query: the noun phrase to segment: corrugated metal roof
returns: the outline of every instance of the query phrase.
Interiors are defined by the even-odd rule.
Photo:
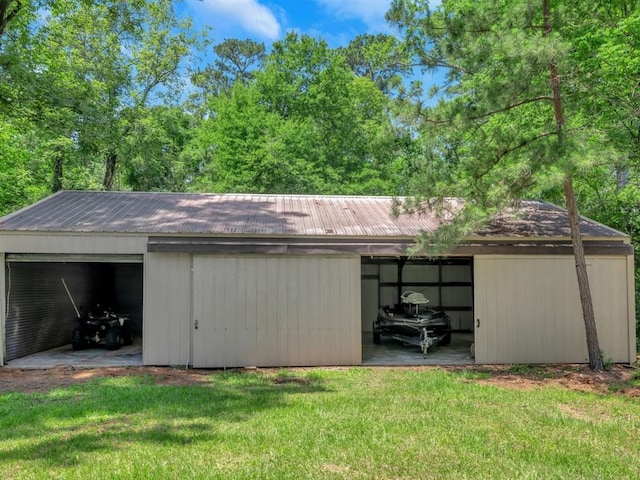
[[[440,225],[434,214],[402,215],[395,219],[391,212],[393,198],[384,197],[225,194],[62,191],[21,210],[0,219],[0,231],[19,231],[105,233],[248,235],[263,236],[319,236],[358,237],[414,237],[423,231],[433,231]],[[478,235],[492,237],[570,237],[567,211],[551,204],[540,202],[524,202],[516,215],[510,211]],[[625,234],[584,218],[581,224],[583,235],[595,237],[621,237]]]

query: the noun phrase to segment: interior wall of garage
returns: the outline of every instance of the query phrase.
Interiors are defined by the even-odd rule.
[[[109,286],[112,293],[110,305],[116,313],[128,314],[132,324],[134,333],[137,338],[141,337],[143,326],[143,269],[141,265],[137,264],[115,264],[110,266],[110,271],[111,285]]]
[[[475,332],[477,363],[583,363],[589,361],[573,256],[476,256],[475,261],[475,316],[479,325]],[[625,256],[612,257],[587,257],[587,267],[600,345],[605,359],[621,363],[635,362],[635,314],[633,310],[633,287],[628,284],[633,278],[628,271],[630,263]]]
[[[351,365],[361,364],[360,297],[360,257],[311,256],[196,256],[193,260],[193,316],[199,327],[193,331],[193,362],[195,367],[280,366]]]
[[[68,297],[61,279],[64,278],[68,288],[72,293],[79,308],[90,304],[91,299],[90,278],[90,268],[87,264],[23,263],[6,262],[5,271],[5,298],[7,298],[7,316],[5,324],[6,361],[70,343],[71,334],[78,322],[74,308]]]

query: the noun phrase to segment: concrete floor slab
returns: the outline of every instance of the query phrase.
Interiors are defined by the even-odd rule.
[[[362,364],[370,366],[381,365],[391,366],[414,365],[454,365],[475,364],[474,360],[470,353],[470,347],[473,342],[473,333],[453,333],[451,344],[447,346],[442,346],[429,349],[428,353],[425,358],[417,346],[405,345],[392,339],[383,338],[383,343],[379,345],[373,344],[371,332],[365,332],[363,336],[362,353]],[[99,367],[136,366],[142,366],[142,345],[139,341],[130,346],[123,347],[118,350],[111,351],[101,347],[77,351],[68,345],[12,360],[4,367],[30,369],[50,368],[58,366],[69,366],[93,368]]]
[[[470,352],[470,348],[474,338],[473,333],[453,333],[450,345],[429,348],[427,356],[423,356],[418,346],[404,345],[400,342],[392,339],[383,337],[383,342],[379,345],[374,344],[371,333],[366,331],[363,335],[362,356],[362,364],[370,366],[381,365],[391,366],[412,365],[455,365],[476,364]]]
[[[48,368],[60,366],[91,367],[89,368],[103,367],[142,366],[142,345],[140,341],[136,341],[133,345],[121,347],[117,350],[108,350],[104,347],[91,348],[84,350],[73,350],[71,344],[19,358],[10,361],[4,366],[11,368],[33,369]]]

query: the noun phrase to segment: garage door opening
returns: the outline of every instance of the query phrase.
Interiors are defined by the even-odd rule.
[[[469,257],[444,257],[432,260],[403,257],[363,257],[361,263],[362,359],[364,365],[388,365],[475,364],[471,347],[474,342],[473,307],[473,259]],[[421,347],[419,331],[405,328],[403,313],[407,305],[407,292],[416,292],[415,298],[425,298],[429,302],[423,307],[433,310],[435,316],[446,314],[450,323],[451,334],[450,339],[441,335],[439,343],[428,347],[424,355]],[[393,320],[390,328],[381,329],[376,321],[380,307],[385,307]]]
[[[5,296],[6,300],[5,325],[5,361],[14,366],[22,362],[27,366],[57,364],[118,364],[141,364],[143,303],[143,271],[142,256],[132,255],[123,256],[73,257],[26,255],[7,255],[5,265]],[[86,318],[90,313],[96,316],[105,312],[113,312],[119,319],[128,316],[134,344],[108,350],[103,341],[82,350],[74,350],[71,343],[73,333],[80,323],[77,313]]]

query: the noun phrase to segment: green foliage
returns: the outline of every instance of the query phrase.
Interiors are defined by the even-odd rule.
[[[339,52],[329,49],[325,42],[290,33],[283,41],[274,44],[272,52],[264,58],[264,68],[255,71],[251,82],[236,82],[231,91],[220,93],[210,100],[208,117],[197,132],[191,156],[202,175],[193,181],[195,190],[287,193],[396,194],[399,190],[399,183],[411,138],[393,123],[389,107],[391,102],[370,79],[354,75]]]
[[[346,49],[330,49],[323,40],[291,34],[276,44],[267,56],[264,45],[250,40],[228,39],[214,46],[215,62],[190,76],[196,91],[179,107],[183,75],[178,70],[186,65],[189,55],[206,44],[191,29],[189,21],[176,18],[170,0],[119,2],[110,0],[71,2],[66,1],[23,2],[20,14],[10,22],[0,50],[0,116],[10,122],[25,124],[24,131],[41,146],[38,160],[43,194],[61,189],[78,189],[193,190],[285,193],[398,194],[404,191],[402,176],[408,164],[417,155],[414,135],[397,117],[387,92],[397,85],[407,59],[396,39],[386,36],[362,36]]]
[[[39,150],[37,146],[30,144],[28,135],[12,124],[6,121],[0,123],[0,186],[0,215],[4,215],[43,198],[48,192],[47,170],[43,168],[43,164],[37,161],[32,153]]]
[[[356,75],[370,79],[384,94],[390,94],[397,88],[402,88],[402,76],[411,73],[411,59],[403,44],[394,36],[383,34],[362,34],[351,40],[348,46],[341,51],[346,63]]]
[[[143,110],[142,115],[133,126],[121,146],[123,160],[122,164],[123,180],[128,187],[136,191],[185,191],[192,176],[192,172],[184,153],[186,146],[193,137],[194,119],[179,107],[161,106],[155,106]]]
[[[202,175],[195,179],[194,190],[251,192],[261,193],[304,190],[306,185],[300,183],[311,181],[304,161],[296,156],[298,133],[304,129],[304,125],[284,121],[278,114],[268,111],[260,102],[260,98],[256,88],[237,83],[229,96],[221,96],[211,101],[211,108],[214,113],[209,119],[204,121],[201,128],[197,133],[198,155]]]
[[[30,135],[36,136],[41,147],[37,161],[49,166],[48,180],[40,187],[52,192],[62,188],[111,188],[116,185],[124,151],[132,161],[148,152],[135,151],[136,141],[132,136],[138,122],[144,123],[153,104],[177,102],[182,80],[178,69],[198,43],[189,23],[175,17],[171,0],[119,2],[110,0],[75,2],[52,1],[41,4],[46,8],[37,11],[38,2],[26,2],[19,16],[10,23],[1,44],[0,57],[0,118],[26,125]],[[150,184],[167,184],[164,180],[149,180]],[[149,147],[140,142],[139,147]]]
[[[216,58],[213,64],[197,70],[191,76],[192,83],[201,90],[201,93],[192,95],[190,103],[194,104],[205,101],[209,96],[216,96],[223,92],[228,92],[235,82],[248,83],[253,77],[254,71],[261,68],[265,57],[265,47],[263,43],[259,43],[249,39],[244,40],[232,39],[227,39],[213,47]]]
[[[626,45],[625,60],[615,67],[589,57],[596,42],[602,55],[611,59],[610,49],[620,53],[605,38],[629,38],[601,28],[606,25],[604,4],[579,6],[574,2],[554,2],[546,31],[541,5],[522,0],[503,2],[460,0],[444,2],[431,11],[428,2],[396,0],[387,18],[404,33],[407,46],[427,69],[446,68],[446,80],[438,91],[444,95],[436,105],[416,110],[422,122],[422,137],[427,145],[427,155],[414,166],[410,191],[417,197],[408,207],[416,210],[426,205],[437,209],[443,217],[455,217],[455,221],[430,238],[423,239],[424,249],[433,241],[444,251],[461,239],[479,229],[497,213],[523,198],[549,198],[562,202],[562,186],[566,178],[576,178],[578,189],[582,190],[582,180],[593,175],[594,169],[606,169],[611,175],[623,154],[609,140],[618,128],[598,114],[611,99],[607,92],[609,83],[592,81],[606,71],[629,91],[634,87],[631,72],[636,66],[638,56],[631,53]],[[559,70],[562,94],[556,106],[550,80],[550,65]],[[630,16],[614,28],[629,33],[635,22]],[[451,196],[465,198],[464,206],[450,203]],[[559,128],[558,106],[561,110],[562,124]],[[612,73],[623,65],[624,72]],[[414,103],[406,107],[415,111]]]

